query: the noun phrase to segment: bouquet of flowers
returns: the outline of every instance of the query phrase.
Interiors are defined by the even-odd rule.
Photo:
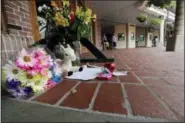
[[[60,41],[62,41],[62,44],[72,44],[73,41],[79,41],[81,37],[88,37],[91,31],[91,22],[92,20],[95,21],[96,17],[95,13],[93,16],[92,10],[84,6],[77,7],[75,12],[73,11],[72,10],[70,4],[68,0],[62,0],[62,6],[60,7],[58,7],[56,3],[53,1],[51,1],[51,5],[43,5],[38,7],[38,12],[40,13],[39,17],[40,16],[46,20],[46,26],[44,27],[42,27],[46,29],[45,37],[50,37],[48,36],[54,33],[54,34],[58,34],[60,37]],[[36,42],[36,44],[39,44],[39,42]]]
[[[10,61],[8,61],[8,62],[3,68],[6,78],[6,87],[8,91],[9,92],[10,92],[13,97],[23,99],[37,92],[43,91],[55,85],[56,84],[52,79],[53,76],[51,68],[53,67],[53,61],[51,57],[46,52],[43,48],[36,48],[36,50],[31,50],[33,51],[29,52],[24,49],[22,49],[18,56],[16,58],[14,62]]]

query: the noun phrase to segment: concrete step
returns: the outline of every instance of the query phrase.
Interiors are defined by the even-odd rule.
[[[99,113],[97,112],[93,112],[79,111],[65,108],[55,107],[47,105],[31,102],[17,100],[11,99],[3,99],[1,100],[2,108],[2,122],[165,122],[166,120],[157,119],[153,119],[135,118],[131,118],[111,115]]]

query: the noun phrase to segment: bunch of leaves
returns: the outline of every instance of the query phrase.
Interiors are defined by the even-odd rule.
[[[154,18],[150,20],[150,24],[154,26],[159,25],[161,23],[161,19],[157,18]]]
[[[143,13],[140,14],[140,15],[135,18],[140,22],[145,22],[147,19],[147,15]]]
[[[173,0],[148,0],[148,4],[146,4],[150,7],[152,5],[157,6],[155,7],[165,8],[165,7],[170,5],[172,1]]]
[[[171,7],[171,9],[176,7],[176,1],[171,1],[171,3],[164,6],[164,8],[170,9]]]

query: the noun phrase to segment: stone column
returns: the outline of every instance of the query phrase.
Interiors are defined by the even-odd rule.
[[[126,48],[129,48],[129,23],[127,23],[126,26]]]
[[[174,51],[183,50],[184,48],[184,0],[177,0],[176,3],[176,10],[175,25],[174,34],[173,38],[169,39],[167,42],[166,52],[167,51]]]
[[[163,46],[164,42],[164,27],[165,25],[164,20],[165,22],[164,16],[161,17],[160,30],[160,37],[159,42],[160,40],[159,44],[157,41],[158,46]]]

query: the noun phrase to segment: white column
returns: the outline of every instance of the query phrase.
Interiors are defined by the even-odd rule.
[[[160,41],[159,45],[162,46],[163,46],[164,42],[164,27],[165,25],[164,20],[165,22],[164,16],[161,17],[160,30]]]

